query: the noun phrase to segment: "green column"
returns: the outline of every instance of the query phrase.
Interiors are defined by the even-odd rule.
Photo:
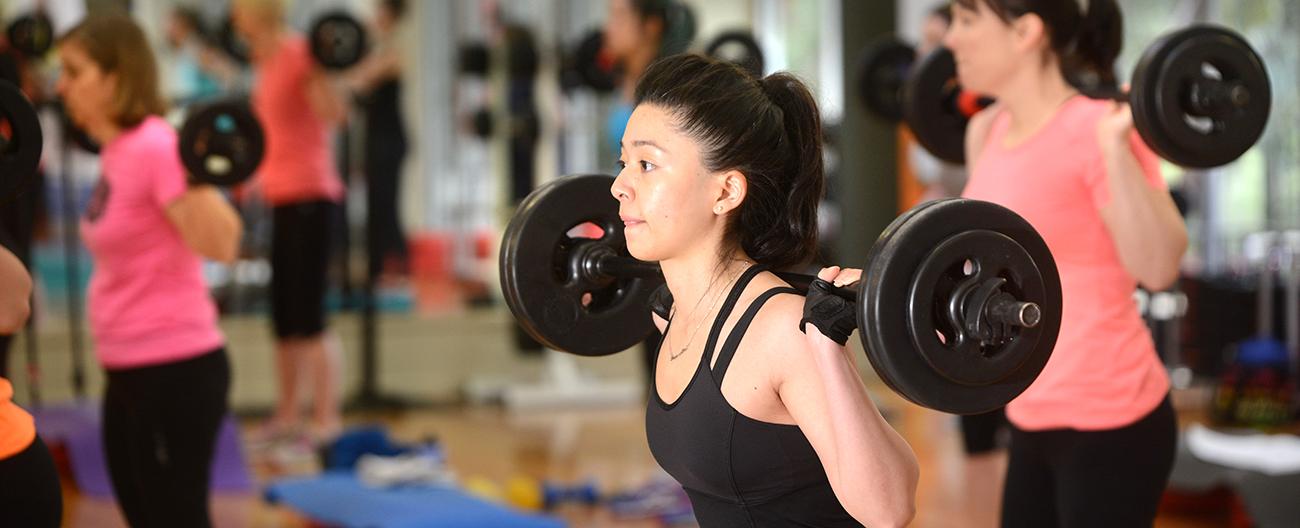
[[[896,15],[895,1],[889,0],[845,0],[841,2],[842,15],[841,19],[844,65],[845,98],[840,143],[841,168],[838,201],[841,205],[842,222],[840,236],[837,246],[839,264],[857,267],[864,265],[866,256],[872,244],[880,233],[897,215],[897,126],[868,114],[857,95],[856,62],[861,52],[873,38],[894,32]]]

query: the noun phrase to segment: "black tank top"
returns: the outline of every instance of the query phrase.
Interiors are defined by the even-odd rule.
[[[700,527],[861,527],[845,510],[835,496],[816,452],[797,426],[770,423],[751,419],[734,410],[721,392],[722,381],[744,333],[763,304],[773,296],[784,293],[799,294],[794,288],[776,287],[761,293],[743,313],[724,343],[712,368],[708,366],[722,329],[747,283],[763,269],[754,265],[739,278],[716,317],[695,374],[675,403],[662,402],[652,376],[646,421],[649,446],[657,462],[683,486],[691,500]]]

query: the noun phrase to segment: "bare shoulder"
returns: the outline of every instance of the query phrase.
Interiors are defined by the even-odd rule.
[[[970,119],[968,123],[968,134],[976,134],[981,136],[987,132],[997,114],[1001,111],[999,103],[995,103],[975,113]]]
[[[988,132],[995,118],[1000,111],[1000,105],[994,103],[973,115],[968,122],[965,140],[966,157],[968,166],[982,152]]]
[[[750,331],[771,365],[782,366],[774,371],[774,378],[779,379],[785,369],[800,358],[810,357],[803,351],[808,346],[804,335],[799,328],[799,323],[802,317],[805,297],[797,294],[780,294],[772,297],[767,301],[756,315],[750,326]]]

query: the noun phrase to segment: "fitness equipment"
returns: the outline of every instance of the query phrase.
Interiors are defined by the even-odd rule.
[[[9,200],[19,195],[32,184],[32,178],[37,177],[43,144],[43,135],[35,108],[23,93],[14,85],[7,81],[0,80],[0,200]]]
[[[970,415],[1000,407],[1022,392],[1037,376],[1050,356],[1060,326],[1061,290],[1055,263],[1041,236],[1022,218],[999,205],[971,200],[953,199],[924,203],[893,221],[874,244],[864,267],[864,278],[856,289],[837,288],[834,293],[857,304],[860,335],[869,361],[889,386],[914,403],[946,412]],[[653,330],[648,301],[651,292],[664,281],[657,265],[633,259],[627,250],[617,203],[608,192],[614,178],[602,174],[563,177],[534,191],[518,207],[503,236],[499,262],[503,292],[510,309],[525,331],[547,347],[587,356],[609,355],[632,347]],[[813,276],[777,273],[794,287],[806,290]]]
[[[307,35],[308,43],[312,56],[322,68],[332,71],[344,70],[358,63],[369,50],[369,42],[365,26],[345,10],[329,10],[314,18]],[[217,39],[220,46],[228,56],[241,64],[248,64],[250,60],[248,45],[235,31],[231,17],[227,16],[219,29]]]
[[[51,48],[54,38],[54,31],[50,18],[40,9],[17,16],[7,27],[6,35],[10,44],[16,49],[28,57],[38,57],[43,55]]]
[[[1267,69],[1258,54],[1242,36],[1225,27],[1196,25],[1165,34],[1148,47],[1134,68],[1130,92],[1125,93],[1090,91],[1088,96],[1130,103],[1135,127],[1147,145],[1161,157],[1181,166],[1196,168],[1218,167],[1237,159],[1257,141],[1266,126],[1271,105],[1271,91]],[[869,46],[859,62],[859,93],[867,107],[884,119],[905,119],[921,145],[945,162],[964,163],[964,130],[970,116],[993,101],[967,92],[959,84],[951,51],[941,48],[915,63],[908,46],[896,40],[882,39]]]
[[[263,157],[265,140],[264,133],[247,100],[243,98],[228,98],[200,105],[189,113],[180,130],[178,144],[181,160],[192,178],[200,182],[221,186],[232,186],[247,180],[255,172]]]

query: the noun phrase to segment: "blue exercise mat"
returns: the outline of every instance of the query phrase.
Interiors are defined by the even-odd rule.
[[[265,492],[266,501],[281,504],[302,514],[314,521],[337,526],[361,528],[557,528],[566,526],[560,519],[522,513],[469,495],[458,489],[430,486],[424,487],[370,488],[360,483],[353,474],[345,472],[328,472],[317,477],[280,480],[269,485]]]

